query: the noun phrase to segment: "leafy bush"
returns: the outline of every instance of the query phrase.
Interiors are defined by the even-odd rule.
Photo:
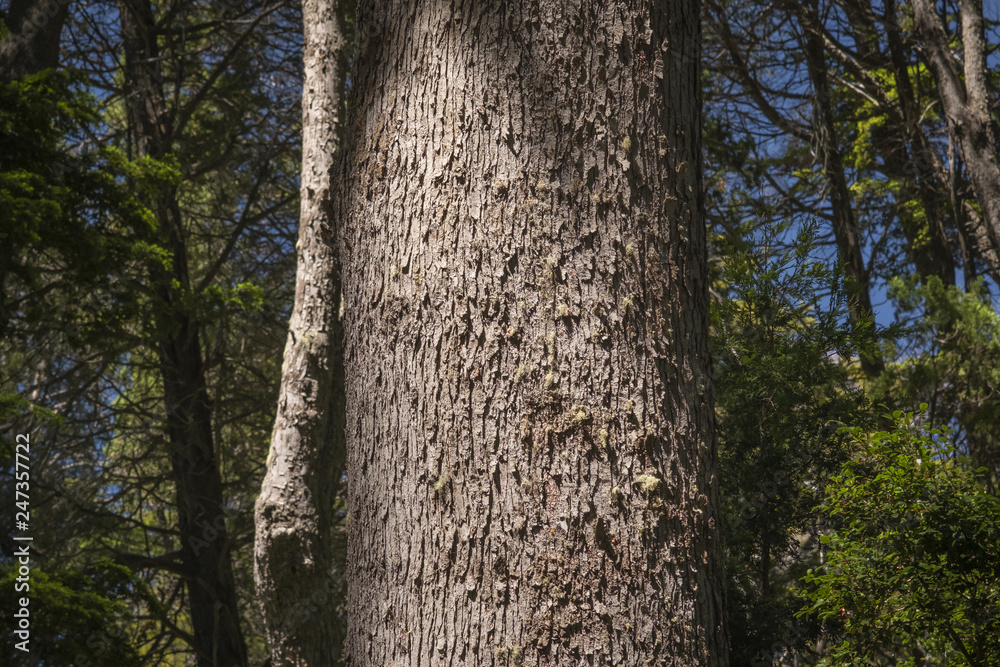
[[[1000,515],[1000,499],[983,490],[982,470],[971,471],[965,458],[957,455],[949,430],[923,428],[913,414],[896,412],[894,428],[868,433],[859,428],[847,429],[861,453],[832,480],[820,509],[834,531],[821,539],[829,548],[825,564],[805,576],[807,605],[797,615],[818,618],[841,643],[832,648],[823,664],[883,664],[888,657],[898,664],[915,664],[917,657],[933,664],[985,666],[1000,664]],[[904,655],[892,654],[892,646],[906,647]]]

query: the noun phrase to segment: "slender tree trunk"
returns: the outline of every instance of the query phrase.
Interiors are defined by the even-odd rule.
[[[500,2],[418,3],[370,0],[358,7],[359,48],[347,126],[352,134],[340,170],[337,203],[345,301],[345,355],[350,521],[348,665],[727,665],[717,518],[705,236],[700,187],[699,7],[697,2]]]
[[[998,144],[990,119],[990,93],[988,83],[982,0],[958,0],[965,71],[960,72],[949,44],[949,36],[945,30],[933,0],[911,0],[922,55],[934,77],[949,127],[956,137],[978,203],[982,212],[981,221],[992,252],[980,253],[990,262],[993,273],[1000,273],[1000,165],[997,160]]]
[[[0,81],[12,81],[58,65],[61,33],[67,17],[70,0],[11,0],[4,20],[10,34],[0,41]]]
[[[158,304],[159,358],[164,390],[167,428],[175,486],[179,534],[191,615],[193,643],[199,667],[230,667],[247,665],[247,651],[241,634],[222,495],[222,480],[214,450],[211,406],[206,383],[201,345],[201,325],[191,312],[184,296],[190,288],[186,240],[175,186],[164,187],[152,203],[161,237],[156,241],[171,251],[170,269],[156,272],[153,278]],[[148,0],[125,0],[120,8],[125,57],[125,86],[134,144],[140,157],[163,158],[170,148],[169,129],[162,87],[154,15]]]
[[[937,177],[939,170],[934,167],[939,160],[921,126],[920,111],[909,73],[909,66],[896,17],[895,2],[886,2],[884,14],[889,55],[885,68],[893,73],[902,124],[892,133],[899,136],[900,148],[896,151],[882,151],[884,164],[907,189],[899,196],[905,201],[911,200],[915,189],[924,211],[925,223],[919,225],[907,214],[902,226],[917,270],[922,276],[937,276],[947,285],[955,284],[955,267],[944,223],[943,195],[945,188]],[[953,211],[957,222],[959,212]]]
[[[834,236],[847,279],[851,325],[858,328],[864,321],[874,322],[874,314],[869,291],[868,276],[864,261],[862,244],[854,212],[837,138],[827,74],[827,65],[821,40],[818,35],[816,5],[812,4],[802,14],[805,25],[805,53],[807,67],[814,91],[814,120],[815,143],[829,186]],[[884,366],[880,357],[871,351],[862,351],[860,358],[863,371],[870,377],[878,376]]]
[[[333,562],[330,538],[333,499],[344,467],[345,397],[343,383],[342,332],[339,317],[340,291],[339,269],[333,248],[323,240],[330,223],[322,202],[328,195],[330,169],[335,151],[346,72],[346,53],[343,18],[336,0],[305,0],[303,7],[304,38],[303,147],[296,293],[285,352],[277,415],[266,474],[256,508],[255,574],[274,665],[329,666],[342,652],[343,638],[329,602],[332,595],[341,595],[339,577],[330,576]]]

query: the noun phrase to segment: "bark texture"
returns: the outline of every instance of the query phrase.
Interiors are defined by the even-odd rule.
[[[330,575],[333,562],[330,540],[332,506],[344,465],[344,405],[342,331],[339,318],[340,292],[339,270],[333,248],[322,239],[330,225],[323,202],[328,196],[330,171],[336,146],[346,71],[346,54],[343,17],[336,0],[305,0],[303,7],[304,39],[303,146],[296,292],[284,357],[278,407],[266,474],[256,508],[255,578],[264,613],[273,665],[318,666],[332,664],[342,651],[343,639],[332,616],[331,596],[342,595],[338,577]]]
[[[0,40],[0,81],[13,81],[58,65],[61,32],[67,18],[70,0],[11,0],[4,21],[9,31],[8,36]]]
[[[345,355],[350,521],[348,665],[723,665],[727,662],[716,517],[715,448],[709,354],[705,235],[700,192],[699,4],[694,0],[662,2],[492,2],[418,3],[371,0],[358,9],[359,41],[348,122],[348,143],[335,205],[345,223],[339,231],[345,298]]]
[[[977,201],[982,211],[981,222],[989,247],[981,249],[980,255],[989,262],[992,273],[1000,274],[1000,164],[998,160],[998,144],[990,117],[990,101],[982,0],[959,0],[958,4],[964,60],[958,61],[950,48],[950,38],[937,11],[935,0],[911,0],[917,33],[923,56],[936,82],[949,128],[955,136]]]
[[[214,447],[212,413],[201,346],[201,323],[190,311],[185,296],[191,289],[185,229],[175,186],[165,186],[150,203],[157,218],[159,238],[151,239],[171,252],[170,269],[157,271],[152,277],[156,297],[160,371],[164,388],[166,419],[176,497],[178,523],[184,575],[190,604],[192,643],[199,667],[230,667],[247,665],[247,653],[241,632],[222,493],[222,480]],[[123,0],[120,11],[125,60],[125,91],[133,142],[139,157],[163,158],[170,150],[170,127],[162,88],[155,18],[149,0]]]

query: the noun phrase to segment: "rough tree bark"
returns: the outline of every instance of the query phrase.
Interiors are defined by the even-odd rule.
[[[164,186],[150,203],[157,220],[160,237],[152,240],[171,251],[170,268],[152,275],[157,303],[158,354],[164,390],[167,429],[176,495],[176,503],[183,567],[191,614],[192,642],[199,667],[231,667],[247,665],[247,653],[241,632],[222,493],[222,480],[214,449],[211,406],[207,387],[201,343],[201,324],[191,312],[184,294],[191,289],[185,229],[175,186]],[[123,0],[119,8],[125,59],[125,92],[134,146],[139,157],[163,158],[170,150],[170,128],[163,91],[155,18],[149,0]]]
[[[982,211],[980,219],[990,246],[979,253],[988,261],[993,274],[1000,273],[1000,164],[997,157],[998,145],[990,117],[990,101],[982,0],[962,0],[958,2],[963,52],[963,71],[959,70],[958,62],[950,47],[950,38],[937,11],[935,0],[911,0],[916,28],[916,36],[921,47],[921,53],[934,77],[949,127],[957,139],[962,157],[977,201]]]
[[[358,10],[359,41],[344,156],[334,206],[343,222],[338,235],[343,271],[350,525],[348,659],[349,665],[724,665],[727,661],[716,516],[715,447],[709,353],[706,243],[700,192],[699,8],[697,0],[664,2],[582,1],[418,3],[368,0]]]
[[[296,292],[284,357],[278,407],[266,474],[256,508],[255,577],[271,647],[272,665],[327,666],[342,652],[343,638],[332,616],[331,595],[340,594],[337,577],[331,577],[332,555],[330,540],[332,504],[344,466],[344,406],[342,332],[339,319],[340,279],[334,251],[323,239],[330,224],[322,203],[328,197],[330,169],[338,142],[337,137],[346,73],[346,54],[343,17],[336,0],[304,0],[302,9],[304,29],[303,146]]]
[[[4,20],[10,34],[0,41],[0,81],[12,81],[58,65],[61,32],[67,18],[70,0],[11,0]]]

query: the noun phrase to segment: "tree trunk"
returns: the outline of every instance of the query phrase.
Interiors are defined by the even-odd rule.
[[[200,324],[190,311],[185,294],[191,289],[183,221],[174,186],[165,186],[152,203],[161,236],[156,242],[171,251],[170,268],[152,276],[158,304],[159,360],[164,389],[167,428],[176,493],[178,524],[190,608],[193,643],[199,667],[230,667],[247,665],[247,651],[241,634],[222,495],[222,480],[214,450],[211,407],[204,370]],[[124,83],[133,139],[139,157],[164,158],[170,147],[168,122],[162,88],[154,14],[148,0],[124,0],[120,10],[126,69]]]
[[[945,188],[936,176],[938,170],[934,167],[939,160],[921,126],[920,110],[910,77],[909,66],[897,21],[895,3],[885,3],[884,12],[889,61],[884,68],[892,72],[902,124],[892,131],[899,139],[900,148],[896,151],[881,150],[884,166],[905,188],[900,194],[900,200],[909,201],[914,198],[914,188],[922,206],[926,222],[920,223],[901,209],[902,225],[916,269],[923,277],[938,276],[945,285],[955,284],[955,267],[944,223],[943,195]],[[958,212],[953,211],[957,222]]]
[[[888,55],[879,50],[877,17],[869,0],[838,3],[848,19],[850,40],[854,45],[854,55],[834,50],[834,56],[847,63],[847,70],[863,70],[870,86],[876,80],[870,72],[887,71],[893,73],[896,86],[892,94],[883,88],[879,96],[896,106],[886,110],[889,121],[871,136],[872,146],[882,159],[880,170],[898,186],[896,214],[907,241],[909,253],[920,276],[938,276],[947,284],[955,284],[955,268],[950,251],[941,202],[942,186],[936,180],[932,162],[925,152],[931,149],[922,130],[898,27],[895,23],[893,3],[886,3],[884,25],[889,48]],[[820,3],[804,3],[788,3],[789,11],[799,17],[809,35],[805,49],[808,65],[815,88],[829,90],[828,69],[823,42],[833,39],[820,18]],[[817,128],[821,144],[832,131],[834,119],[829,97],[820,97],[820,103],[828,108],[817,110]],[[836,210],[838,200],[850,201],[846,177],[831,177],[831,202]],[[839,164],[843,174],[843,160],[836,146],[834,155],[823,151],[829,161]],[[915,215],[908,205],[919,199],[924,215]],[[834,210],[834,220],[845,217]]]
[[[837,138],[824,52],[818,33],[818,15],[816,7],[814,3],[801,14],[805,25],[805,52],[807,67],[814,91],[815,143],[829,186],[834,235],[847,280],[849,319],[855,329],[867,321],[870,328],[874,323],[874,313],[870,296],[868,277],[864,262],[862,243],[857,225]],[[860,363],[865,374],[869,377],[878,376],[884,367],[881,357],[871,350],[861,350]],[[873,347],[877,350],[874,329],[868,328]]]
[[[347,127],[351,133],[338,177],[339,246],[343,265],[350,528],[347,656],[349,665],[727,665],[714,469],[716,455],[709,353],[706,243],[700,184],[699,6],[696,0],[661,2],[469,2],[449,4],[370,0],[358,7],[359,46]]]
[[[322,239],[330,224],[322,203],[328,197],[330,169],[336,147],[346,69],[346,54],[343,17],[336,0],[305,0],[302,11],[304,24],[303,147],[296,293],[286,346],[277,413],[266,474],[256,508],[255,576],[271,647],[272,665],[328,666],[342,653],[343,637],[329,601],[332,595],[341,595],[340,578],[331,576],[333,561],[330,540],[333,502],[344,465],[345,395],[343,385],[342,332],[339,319],[340,287],[339,270],[332,247]]]
[[[958,0],[965,72],[960,73],[950,46],[949,36],[945,30],[933,0],[911,0],[917,33],[922,55],[934,77],[949,127],[957,139],[976,199],[982,211],[981,220],[991,247],[980,254],[990,262],[992,273],[1000,273],[1000,165],[997,158],[998,146],[991,122],[989,110],[990,93],[988,83],[982,0]]]
[[[0,41],[0,81],[13,81],[58,65],[61,33],[67,17],[70,0],[11,0],[4,21],[10,34]]]

